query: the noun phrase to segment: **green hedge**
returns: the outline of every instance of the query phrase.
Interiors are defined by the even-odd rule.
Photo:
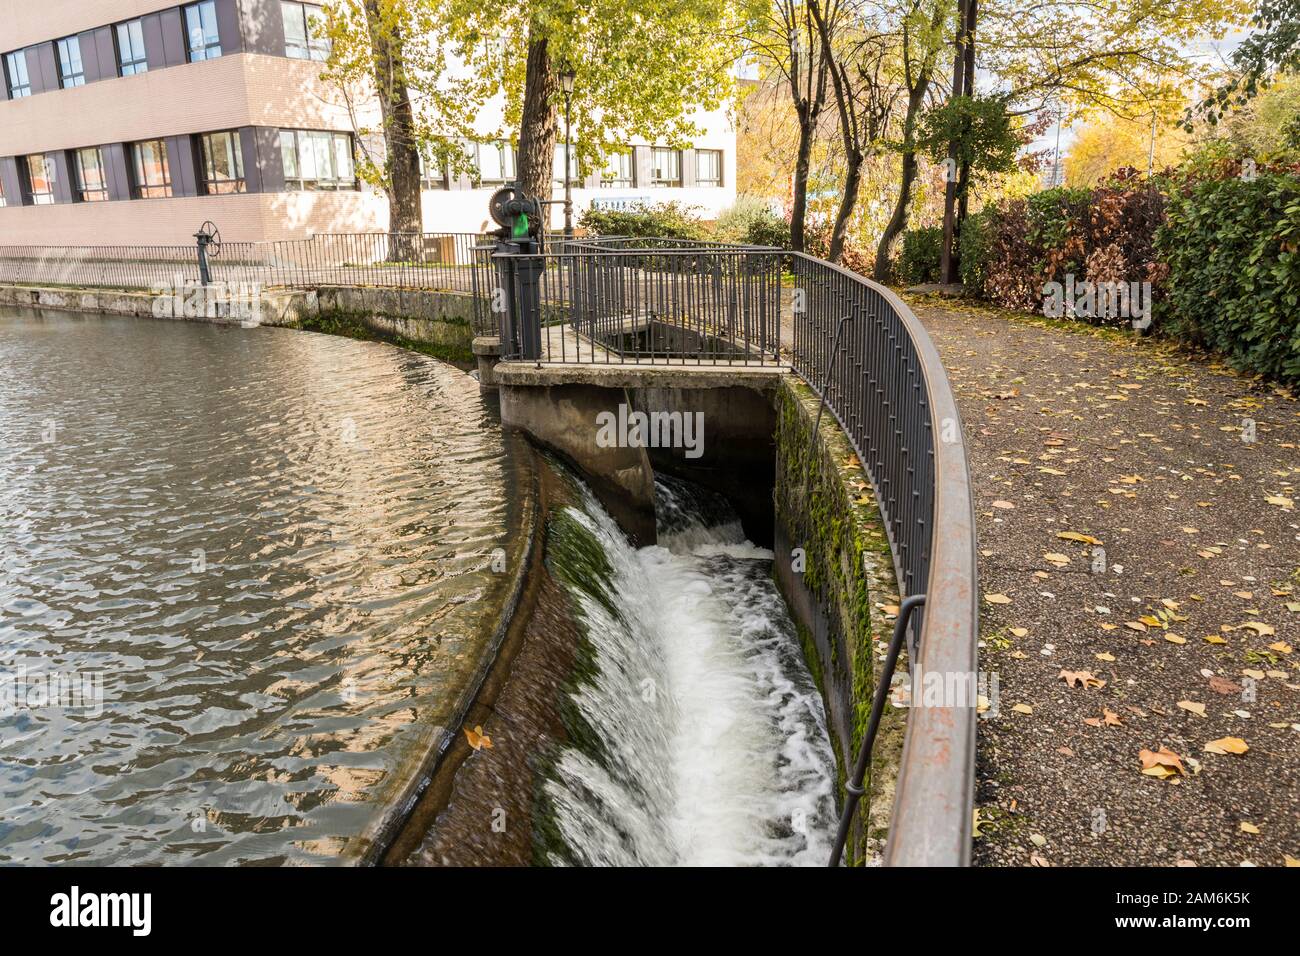
[[[985,291],[985,284],[987,277],[987,261],[992,234],[991,211],[982,209],[980,212],[970,215],[962,225],[959,237],[959,270],[962,283],[968,294],[984,297]]]
[[[772,211],[767,202],[752,197],[740,196],[734,204],[720,214],[714,228],[714,238],[720,241],[754,245],[770,246],[786,249],[790,244],[790,225],[785,219]]]
[[[1166,221],[1156,238],[1158,252],[1169,268],[1166,286],[1165,330],[1178,337],[1221,352],[1238,368],[1291,383],[1300,383],[1300,180],[1291,175],[1264,171],[1250,182],[1237,176],[1186,183],[1170,194]]]
[[[896,267],[898,280],[904,285],[914,285],[938,282],[942,241],[942,229],[938,227],[922,227],[907,231],[903,237],[902,246]]]
[[[706,239],[706,230],[703,223],[690,207],[674,201],[657,204],[636,204],[624,209],[607,209],[589,208],[581,214],[578,224],[590,234],[600,236],[625,236],[643,238],[669,238]]]

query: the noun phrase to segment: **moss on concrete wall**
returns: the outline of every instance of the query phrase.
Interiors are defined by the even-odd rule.
[[[461,325],[446,323],[435,320],[385,316],[337,309],[322,309],[319,313],[303,316],[292,326],[303,330],[339,335],[366,341],[381,341],[434,357],[446,362],[464,366],[472,366],[475,360],[471,349],[472,332],[468,324]]]
[[[808,665],[822,692],[839,767],[841,791],[868,723],[875,686],[876,668],[891,635],[898,594],[888,540],[870,484],[846,436],[829,413],[823,415],[815,443],[811,436],[819,402],[811,389],[789,375],[775,392],[777,465],[774,497],[777,529],[776,576],[794,614]],[[876,744],[867,789],[845,857],[860,864],[878,855],[886,832],[902,738],[903,716],[888,706]]]

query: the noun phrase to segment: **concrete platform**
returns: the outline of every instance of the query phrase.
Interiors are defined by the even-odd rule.
[[[495,366],[494,377],[496,384],[507,386],[548,386],[576,384],[613,388],[674,388],[697,389],[742,387],[765,393],[772,392],[783,376],[794,374],[786,366],[732,363],[685,362],[681,364],[656,364],[617,360],[609,363],[541,363],[518,361],[500,362]]]

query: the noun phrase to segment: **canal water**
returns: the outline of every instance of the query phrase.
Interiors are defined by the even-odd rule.
[[[526,456],[503,432],[469,376],[429,358],[380,344],[299,332],[46,313],[0,314],[0,863],[317,863],[356,859],[446,731],[493,642],[489,636],[510,587],[493,553],[517,553]],[[546,565],[573,620],[541,631],[565,637],[566,673],[539,675],[551,701],[562,684],[565,732],[523,762],[539,774],[530,784],[505,772],[511,729],[459,771],[464,791],[489,767],[482,807],[500,807],[510,786],[536,795],[534,862],[579,864],[824,864],[835,824],[835,767],[819,696],[807,672],[789,615],[771,579],[771,553],[748,542],[726,501],[687,484],[661,478],[657,486],[660,544],[636,550],[581,482],[548,524]],[[436,821],[427,842],[486,848],[469,854],[419,853],[415,862],[488,862],[498,839],[489,812],[462,813],[485,833]]]
[[[0,863],[325,862],[349,855],[421,763],[480,659],[506,584],[487,556],[511,544],[512,470],[497,422],[480,401],[476,381],[451,366],[388,346],[302,332],[51,313],[0,314]]]

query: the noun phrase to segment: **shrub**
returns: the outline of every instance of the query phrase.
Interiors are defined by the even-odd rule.
[[[909,230],[904,234],[896,268],[898,281],[904,285],[913,285],[939,282],[940,253],[942,244],[942,229],[938,227],[921,227]]]
[[[985,295],[989,251],[994,210],[985,209],[968,217],[962,225],[959,237],[959,268],[961,279],[967,294],[981,297]]]
[[[578,224],[590,234],[598,236],[626,236],[642,238],[669,238],[704,239],[706,234],[705,226],[692,208],[675,201],[656,204],[637,204],[625,209],[608,209],[588,208],[581,214]]]
[[[1120,283],[1151,281],[1153,298],[1159,300],[1166,270],[1155,252],[1155,234],[1164,219],[1165,200],[1157,184],[1138,180],[1132,171],[1121,171],[1115,178],[1093,189],[1056,188],[988,208],[962,226],[964,234],[969,229],[971,253],[963,252],[963,281],[977,293],[1004,307],[1037,311],[1042,301],[1042,286],[1049,281],[1064,282],[1069,274],[1079,283],[1086,281]]]
[[[1041,303],[1043,279],[1038,265],[1039,252],[1029,239],[1027,199],[1015,199],[988,211],[986,224],[985,293],[991,301],[1003,307],[1036,311]]]
[[[1059,187],[1029,196],[1026,210],[1027,240],[1037,259],[1039,284],[1054,280],[1063,282],[1067,274],[1074,274],[1077,279],[1082,279],[1084,262],[1087,251],[1082,226],[1086,221],[1091,194],[1090,190]]]
[[[774,213],[767,202],[757,198],[741,196],[732,206],[721,213],[714,227],[715,236],[719,241],[786,248],[790,246],[790,225],[784,218]]]
[[[1251,181],[1235,176],[1179,183],[1169,197],[1166,220],[1157,237],[1156,248],[1168,267],[1167,296],[1168,332],[1223,353],[1236,367],[1294,384],[1300,382],[1300,179],[1280,171],[1261,172]]]
[[[840,265],[847,270],[869,277],[873,274],[874,256],[856,244],[850,235],[846,241],[841,258]],[[808,224],[805,232],[806,250],[807,254],[828,260],[832,227],[830,221],[823,221]]]

